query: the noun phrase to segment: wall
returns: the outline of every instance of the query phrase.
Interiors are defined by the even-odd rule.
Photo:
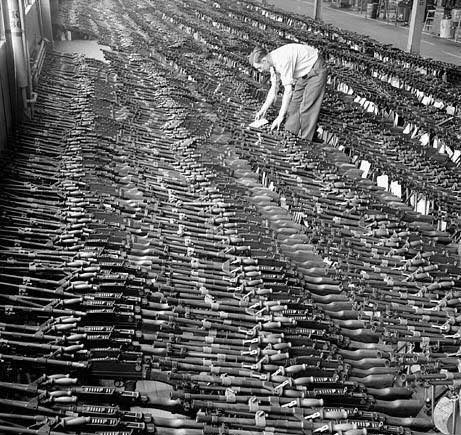
[[[9,133],[11,133],[13,125],[13,108],[10,99],[10,90],[13,89],[9,80],[8,77],[9,76],[7,67],[8,63],[6,41],[0,41],[0,154],[4,149],[7,142],[7,137]]]
[[[20,120],[21,114],[21,110],[14,102],[16,94],[16,88],[14,84],[14,74],[12,57],[7,49],[7,44],[5,40],[0,39],[0,153],[4,150],[7,145],[7,137],[12,134],[15,123]],[[32,63],[38,51],[42,37],[41,34],[37,2],[35,0],[31,5],[26,7],[26,12],[25,21],[27,40]],[[0,12],[0,21],[2,17]]]
[[[37,1],[34,1],[31,5],[26,7],[26,17],[25,21],[26,33],[28,44],[29,52],[32,59],[34,58],[39,48],[40,43],[42,38],[41,33],[41,29],[39,20],[38,7]]]

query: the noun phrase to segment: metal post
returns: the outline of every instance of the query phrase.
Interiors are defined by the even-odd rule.
[[[27,48],[24,33],[24,11],[20,8],[24,6],[21,0],[6,0],[7,18],[11,40],[12,53],[13,57],[15,86],[14,93],[19,94],[16,100],[17,104],[15,109],[19,119],[21,112],[21,108],[30,118],[31,114],[29,105],[31,88],[31,84],[29,70],[29,61],[27,53]]]
[[[28,86],[27,67],[22,35],[23,37],[23,31],[21,19],[21,13],[19,0],[7,0],[7,6],[11,36],[11,40],[13,51],[14,62],[16,83],[19,88],[25,88]]]
[[[8,11],[8,0],[1,0],[4,19],[4,24],[6,43],[6,57],[8,80],[9,85],[10,105],[12,109],[11,113],[13,118],[13,123],[14,125],[19,114],[18,94],[17,89],[15,75],[15,70],[13,50],[10,23],[10,19]]]
[[[407,51],[411,53],[419,54],[420,50],[422,31],[424,23],[423,21],[426,3],[426,0],[414,0],[413,3],[410,22],[409,34],[407,46]]]
[[[321,4],[322,0],[314,0],[314,16],[313,18],[318,21],[321,21]]]

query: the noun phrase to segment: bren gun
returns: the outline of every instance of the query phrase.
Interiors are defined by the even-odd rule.
[[[170,281],[172,285],[170,285],[171,289],[170,291],[174,291],[175,288],[178,288],[178,286],[182,286],[185,293],[187,288],[188,281],[184,274],[180,272],[178,275],[178,272],[173,270],[176,274],[176,276],[172,276],[173,279]],[[216,286],[213,291],[225,293],[226,289],[224,288],[220,288],[217,281],[212,283],[210,282],[211,283],[206,283],[207,287],[210,286]],[[324,287],[324,288],[313,289],[319,292],[324,290],[324,297],[328,297],[331,293],[333,290],[333,288]],[[199,278],[203,278],[215,280],[216,281],[214,274],[208,274],[206,275],[200,272],[198,273],[200,274]],[[264,278],[262,278],[263,283],[259,282],[255,282],[255,285],[261,286],[261,290],[264,290]],[[157,289],[159,292],[164,291],[169,287],[165,286],[163,290],[161,286],[162,285],[157,285]],[[237,283],[241,282],[245,283],[249,281],[244,277],[240,277],[242,278],[239,278]],[[163,272],[161,269],[157,269],[158,273],[162,276],[163,276]],[[78,284],[83,292],[84,288],[85,290],[84,284]],[[146,261],[147,264],[150,260],[148,259],[143,259],[139,260],[142,262]],[[296,328],[293,328],[293,334],[289,335],[295,336],[296,332]],[[38,303],[40,304],[41,302],[37,300],[33,301],[29,300],[29,302]],[[197,254],[202,255],[203,251],[196,251],[195,254]],[[289,294],[284,296],[282,292],[281,296],[286,299]],[[134,271],[137,269],[133,268],[129,270],[132,272],[136,272]],[[131,205],[127,204],[122,205],[125,207],[129,207]],[[189,333],[192,333],[194,328],[190,328]],[[198,279],[196,284],[193,285],[197,285],[201,282]],[[134,255],[133,260],[134,262],[137,261],[135,256]],[[216,297],[221,296],[221,294],[216,293]],[[211,300],[209,304],[217,303]],[[180,256],[182,252],[178,251],[178,256]],[[165,255],[165,259],[168,259],[168,255]],[[113,266],[109,266],[105,265],[102,267],[111,267]],[[127,262],[124,266],[119,266],[122,267],[126,267]],[[270,297],[270,292],[266,294]],[[173,303],[172,299],[169,303]],[[206,310],[202,310],[202,312],[206,312]],[[256,271],[248,271],[251,272],[258,272]],[[328,304],[330,302],[324,301]],[[273,334],[271,330],[271,335],[275,335]],[[174,214],[170,215],[174,217]],[[255,279],[254,281],[260,281]],[[282,289],[282,286],[280,286],[280,289]],[[344,320],[344,322],[345,322],[349,320]],[[253,227],[251,230],[254,231]],[[313,328],[307,328],[310,329],[315,329]],[[232,229],[234,228],[228,228],[230,229],[228,230]],[[219,278],[219,273],[218,275],[218,280]],[[226,310],[228,309],[226,306]],[[259,331],[260,335],[261,331]],[[327,430],[331,430],[329,429],[327,428]],[[302,288],[301,286],[300,291]],[[183,302],[187,302],[187,299],[186,301]],[[324,337],[327,338],[328,340],[328,337]],[[220,260],[222,259],[217,259]],[[285,286],[286,288],[286,283]],[[238,334],[240,333],[235,333]],[[338,429],[339,431],[339,426]]]

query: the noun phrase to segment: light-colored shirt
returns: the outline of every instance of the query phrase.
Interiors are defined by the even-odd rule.
[[[284,86],[292,84],[298,79],[308,74],[319,57],[317,49],[308,45],[302,44],[291,43],[280,47],[270,52],[269,55],[275,70],[280,76],[281,82]]]

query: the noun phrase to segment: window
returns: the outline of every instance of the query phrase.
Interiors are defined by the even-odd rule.
[[[0,41],[5,39],[5,35],[4,20],[4,13],[7,11],[4,11],[2,6],[2,2],[0,0]]]

